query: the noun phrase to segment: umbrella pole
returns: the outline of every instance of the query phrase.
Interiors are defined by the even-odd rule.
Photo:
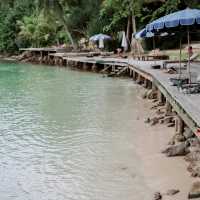
[[[181,72],[181,67],[182,53],[182,38],[180,35],[180,50],[179,63],[179,79],[181,78],[182,70]]]
[[[188,52],[188,69],[189,79],[189,83],[191,83],[191,76],[190,63],[191,65],[190,60],[190,55],[189,51]],[[189,50],[190,47],[190,37],[189,26],[187,29],[188,45],[188,50]]]
[[[153,35],[153,45],[154,55],[155,53],[155,47],[156,49],[155,41],[155,37]]]

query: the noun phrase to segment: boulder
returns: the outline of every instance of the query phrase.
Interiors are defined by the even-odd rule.
[[[191,174],[192,177],[200,177],[200,162],[191,162],[188,167],[187,169]]]
[[[167,194],[165,195],[172,196],[180,192],[180,190],[176,189],[171,189],[167,191],[166,193]]]
[[[194,133],[188,128],[185,128],[185,129],[183,133],[184,137],[187,139],[194,137]]]
[[[200,150],[196,150],[198,151],[193,151],[186,155],[184,159],[188,162],[193,162],[200,161]]]
[[[193,183],[189,193],[188,196],[189,199],[198,198],[200,198],[200,182],[199,181],[194,183]]]
[[[200,149],[200,142],[198,138],[196,136],[195,138],[191,138],[187,139],[188,142],[190,146],[194,148],[195,146],[196,149]]]
[[[178,145],[171,146],[167,148],[163,151],[161,152],[165,154],[166,154],[167,157],[182,156],[184,156],[188,154],[189,152],[188,148],[188,144],[185,142],[182,143]]]

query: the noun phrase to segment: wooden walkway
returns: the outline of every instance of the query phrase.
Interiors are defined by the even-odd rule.
[[[151,77],[156,85],[166,97],[176,110],[177,113],[182,117],[184,121],[188,122],[188,124],[195,133],[200,126],[200,94],[185,94],[180,91],[176,86],[172,86],[172,85],[169,79],[173,77],[177,77],[177,75],[173,75],[166,73],[161,69],[161,70],[157,69],[153,69],[151,68],[151,64],[163,64],[163,61],[150,62],[130,60],[129,63],[130,66],[136,68],[136,69],[141,71]],[[200,66],[196,65],[194,67],[192,64],[191,69],[192,72],[194,78],[198,73],[200,76]],[[186,75],[186,71],[182,73]]]

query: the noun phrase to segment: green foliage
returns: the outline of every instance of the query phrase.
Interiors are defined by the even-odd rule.
[[[67,43],[73,45],[78,42],[79,39],[83,37],[88,38],[92,35],[101,32],[109,34],[116,38],[119,31],[127,29],[128,20],[131,24],[130,33],[133,29],[133,16],[136,21],[137,29],[143,28],[148,23],[152,20],[175,11],[188,7],[195,8],[200,8],[200,0],[195,0],[191,1],[185,0],[165,0],[165,2],[162,0],[31,0],[0,0],[0,52],[13,52],[18,50],[18,47],[41,46],[48,46],[56,44]],[[166,46],[167,44],[160,43],[161,45]]]
[[[17,23],[20,29],[20,31],[18,35],[19,40],[22,40],[29,44],[30,44],[34,47],[48,46],[54,43],[58,27],[58,24],[57,24],[52,20],[53,16],[49,15],[48,18],[44,17],[43,13],[42,12],[39,16],[35,15],[31,15],[30,17],[25,16],[22,21],[18,21],[18,23]]]
[[[20,1],[13,2],[12,7],[6,5],[1,7],[0,12],[0,51],[3,52],[12,52],[17,50],[18,48],[17,35],[19,31],[19,30],[16,24],[17,20],[19,20],[23,18],[23,16],[27,15],[33,11],[34,7],[33,3],[28,0],[22,0]]]

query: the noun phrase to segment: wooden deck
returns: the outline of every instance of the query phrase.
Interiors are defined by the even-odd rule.
[[[172,85],[169,79],[173,77],[177,77],[177,75],[171,75],[167,73],[166,74],[163,70],[153,69],[151,68],[151,64],[155,64],[155,62],[138,61],[132,60],[128,62],[131,66],[141,71],[147,75],[153,78],[153,81],[173,106],[178,114],[179,114],[191,129],[195,132],[197,131],[197,130],[200,126],[200,94],[185,94],[180,91],[177,87],[173,86]],[[193,73],[193,78],[195,78],[197,74],[200,74],[200,66],[196,65],[192,65],[191,67],[192,75]],[[161,64],[162,66],[163,61],[156,61],[156,64]],[[183,73],[186,74],[186,71]]]

